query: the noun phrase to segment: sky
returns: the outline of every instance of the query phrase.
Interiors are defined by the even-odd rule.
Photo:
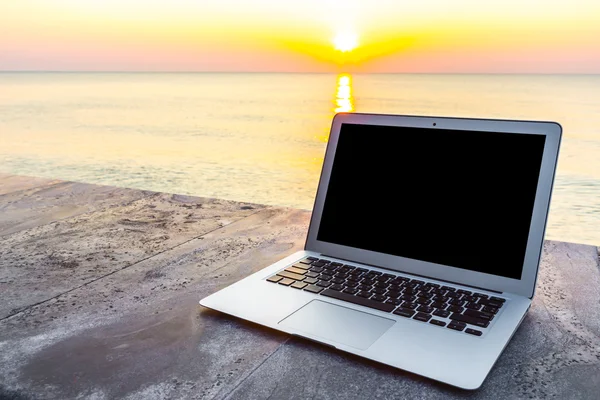
[[[0,70],[9,71],[212,71],[309,72],[500,73],[600,73],[600,0],[347,0],[2,0],[0,4]]]

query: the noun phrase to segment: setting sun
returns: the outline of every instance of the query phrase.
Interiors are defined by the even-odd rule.
[[[348,52],[354,50],[358,45],[358,39],[357,35],[351,32],[340,32],[334,37],[333,42],[335,49],[344,52]]]

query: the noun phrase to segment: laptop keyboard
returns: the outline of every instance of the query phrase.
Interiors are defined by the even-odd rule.
[[[477,336],[481,336],[504,304],[506,299],[435,283],[348,265],[330,260],[308,257],[266,279],[267,281],[278,284],[390,313],[415,320]]]

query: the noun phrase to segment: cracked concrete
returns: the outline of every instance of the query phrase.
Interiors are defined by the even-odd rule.
[[[462,398],[597,398],[600,387],[600,273],[597,247],[558,242],[546,242],[534,304],[524,321],[479,392],[466,392],[214,312],[198,306],[198,300],[303,247],[309,216],[307,211],[82,184],[0,175],[0,229],[5,229],[0,254],[0,398],[25,399],[152,399],[175,398],[210,399],[317,398],[321,399]],[[20,220],[15,219],[14,210],[20,210]]]

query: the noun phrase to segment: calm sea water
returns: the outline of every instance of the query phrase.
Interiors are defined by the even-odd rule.
[[[554,239],[600,245],[600,76],[498,75],[402,75],[270,74],[144,73],[0,73],[0,172],[39,176],[160,191],[198,195],[311,209],[313,202],[332,117],[336,110],[426,115],[555,120],[563,125],[564,135],[547,236]]]

